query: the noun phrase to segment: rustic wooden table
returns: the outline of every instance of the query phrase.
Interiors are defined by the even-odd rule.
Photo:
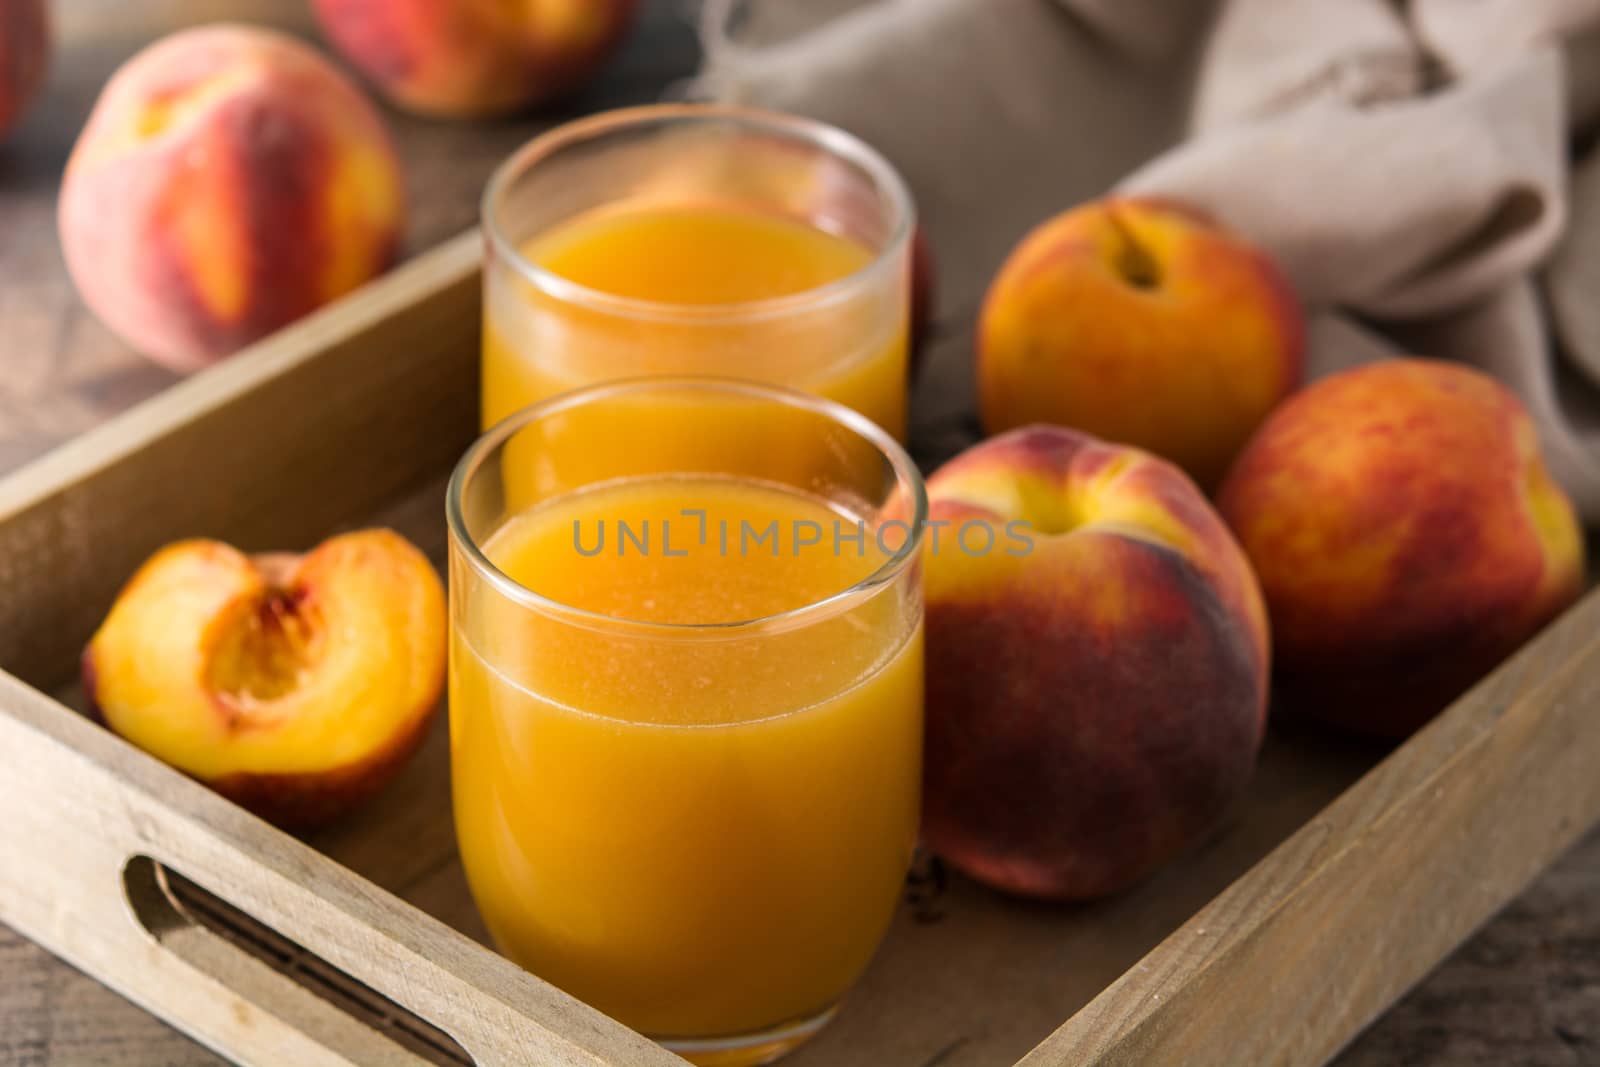
[[[0,148],[0,473],[166,387],[174,378],[131,353],[84,310],[67,279],[56,239],[53,205],[61,167],[105,76],[159,29],[225,17],[269,23],[310,35],[302,5],[273,0],[61,0],[56,7],[59,48],[48,90],[21,129]],[[1501,1065],[1556,1067],[1600,1065],[1600,837],[1597,831],[1338,1058],[1339,1067]],[[142,1067],[192,1067],[219,1062],[216,1057],[92,980],[0,925],[0,1067],[126,1064]],[[474,223],[480,186],[496,161],[538,129],[564,117],[566,113],[525,120],[466,125],[393,118],[412,187],[408,250],[420,251]],[[652,0],[628,48],[590,92],[569,104],[569,113],[651,99],[693,69],[697,50],[684,13],[693,0]]]

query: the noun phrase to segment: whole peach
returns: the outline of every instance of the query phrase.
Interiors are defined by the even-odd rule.
[[[1272,618],[1281,706],[1367,733],[1400,738],[1423,724],[1577,597],[1583,578],[1583,544],[1572,506],[1544,468],[1534,426],[1522,405],[1509,391],[1482,373],[1458,365],[1408,358],[1337,373],[1307,388],[1272,414],[1239,458],[1218,501],[1259,575]]]
[[[176,33],[134,56],[109,80],[68,162],[59,205],[59,225],[68,267],[85,301],[106,324],[147,355],[178,370],[196,369],[270,332],[382,272],[396,255],[403,219],[402,176],[389,136],[378,115],[357,89],[314,51],[280,34],[241,26],[216,25]]]
[[[1034,422],[1055,423],[1151,451],[1180,465],[1207,491],[1216,487],[1236,453],[1271,408],[1301,382],[1304,358],[1304,316],[1286,280],[1267,254],[1188,207],[1152,200],[1108,199],[1083,205],[1045,222],[1025,237],[1002,266],[985,299],[978,330],[977,381],[982,421],[991,433]]]
[[[333,43],[398,105],[420,113],[443,116],[480,116],[534,106],[580,87],[614,50],[632,24],[637,0],[566,0],[557,3],[509,4],[499,0],[313,0],[318,19]]]
[[[19,119],[43,81],[48,65],[50,46],[49,23],[45,0],[0,0],[0,138],[4,137]]]
[[[937,289],[936,260],[925,229],[919,225],[913,233],[910,257],[910,282],[909,297],[910,313],[908,370],[913,377],[924,361],[932,327]]]
[[[1241,550],[1198,490],[1177,468],[1149,454],[1057,427],[1035,426],[1000,435],[951,460],[928,480],[932,529],[926,544],[927,719],[923,835],[928,845],[968,875],[1005,891],[1052,899],[1093,898],[1131,885],[1207,834],[1247,785],[1265,728],[1269,647],[1266,618],[1258,588]]]

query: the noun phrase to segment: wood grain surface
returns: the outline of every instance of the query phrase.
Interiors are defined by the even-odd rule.
[[[0,148],[0,452],[2,472],[174,383],[172,376],[132,355],[81,307],[66,278],[55,236],[53,199],[62,163],[105,75],[159,29],[217,17],[250,18],[310,35],[300,3],[289,0],[158,0],[134,5],[118,0],[57,0],[60,47],[48,90],[21,129]],[[1335,1061],[1341,1067],[1484,1065],[1555,1067],[1600,1065],[1600,833],[1579,846]],[[562,111],[527,120],[455,125],[392,117],[411,181],[412,212],[407,248],[419,252],[473,223],[482,182],[499,158],[538,129],[571,113],[651,98],[692,70],[695,50],[682,5],[651,3],[630,46],[595,88]],[[119,1064],[183,1067],[220,1062],[215,1057],[107,989],[0,926],[0,1067]],[[956,377],[933,374],[924,391]]]

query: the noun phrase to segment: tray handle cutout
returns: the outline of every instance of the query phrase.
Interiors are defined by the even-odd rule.
[[[259,1009],[292,1022],[332,1052],[358,1064],[446,1067],[474,1067],[475,1060],[447,1033],[170,868],[143,854],[129,858],[122,871],[123,892],[137,922],[162,947]]]

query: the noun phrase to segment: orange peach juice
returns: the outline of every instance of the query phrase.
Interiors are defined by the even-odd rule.
[[[526,262],[571,286],[540,289],[512,271],[488,270],[481,411],[486,426],[531,403],[591,382],[651,375],[704,374],[784,384],[839,401],[903,439],[906,427],[907,337],[905,278],[874,286],[847,282],[874,264],[875,253],[862,243],[778,211],[720,203],[635,204],[624,202],[589,210],[525,241],[518,250]]]
[[[770,481],[702,475],[652,475],[596,484],[511,515],[481,544],[485,557],[517,585],[557,604],[549,612],[477,590],[466,566],[456,566],[450,704],[455,814],[462,858],[481,914],[501,950],[534,972],[643,1033],[662,1039],[750,1034],[824,1015],[861,973],[890,921],[914,844],[918,814],[922,717],[921,599],[913,581],[858,587],[888,559],[869,525],[821,499]]]

